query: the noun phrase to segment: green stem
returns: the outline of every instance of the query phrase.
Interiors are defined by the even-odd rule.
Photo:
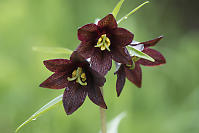
[[[101,129],[102,133],[106,133],[106,118],[105,109],[104,109],[100,107],[100,115],[101,125]],[[101,88],[102,96],[103,94],[103,88]]]
[[[123,17],[118,21],[117,22],[118,24],[122,21],[128,18],[128,16],[132,15],[133,14],[139,9],[146,4],[150,2],[148,1],[147,1],[143,3],[134,9],[129,13]]]

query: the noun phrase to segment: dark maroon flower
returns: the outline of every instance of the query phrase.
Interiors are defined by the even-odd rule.
[[[126,48],[124,47],[126,46],[132,42],[134,35],[127,30],[123,28],[119,28],[115,19],[113,15],[109,14],[98,22],[97,24],[93,24],[93,23],[85,25],[79,29],[78,30],[78,38],[81,42],[81,43],[77,49],[78,52],[85,58],[91,58],[90,62],[91,64],[92,69],[93,68],[104,75],[111,69],[112,63],[112,59],[116,61],[117,62],[125,64],[132,64],[132,61],[130,56]]]
[[[44,61],[44,66],[45,64],[46,68],[55,73],[52,75],[39,86],[41,87],[53,89],[59,89],[66,88],[64,92],[63,99],[63,104],[65,111],[68,115],[71,114],[79,108],[83,103],[87,95],[89,95],[88,96],[92,102],[101,107],[106,109],[107,107],[104,101],[100,88],[101,87],[103,86],[105,82],[105,77],[100,74],[91,68],[89,63],[75,51],[72,55],[71,54],[70,60],[64,59],[58,59],[48,60]]]
[[[125,83],[125,79],[127,76],[127,79],[133,83],[138,87],[140,88],[141,87],[142,77],[142,71],[140,65],[140,64],[146,66],[155,66],[167,63],[163,55],[159,52],[153,49],[148,48],[148,47],[153,46],[163,38],[162,36],[161,36],[157,38],[149,41],[143,42],[137,42],[133,41],[130,45],[136,49],[143,52],[144,53],[152,57],[155,61],[156,62],[152,62],[148,60],[144,59],[140,59],[137,57],[133,56],[132,58],[134,62],[134,66],[133,67],[128,65],[122,64],[116,64],[119,65],[118,68],[118,69],[115,74],[117,74],[116,88],[117,94],[119,97]]]

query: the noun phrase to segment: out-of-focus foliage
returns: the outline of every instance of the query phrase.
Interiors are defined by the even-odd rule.
[[[142,133],[150,132],[157,133],[199,133],[199,128],[198,124],[199,120],[199,107],[198,103],[199,99],[199,68],[198,70],[199,63],[198,59],[199,55],[198,49],[199,35],[199,21],[197,12],[199,3],[196,1],[188,0],[167,0],[165,1],[151,0],[151,2],[119,25],[126,28],[134,33],[136,41],[143,41],[155,38],[161,35],[166,36],[154,47],[164,54],[167,60],[167,64],[162,66],[154,67],[143,67],[143,86],[140,90],[128,81],[120,97],[116,98],[115,83],[116,77],[113,77],[114,69],[107,75],[107,82],[104,88],[105,99],[108,106],[107,115],[107,119],[110,120],[125,110],[128,114],[119,127],[119,133],[129,133],[133,132]],[[78,46],[79,42],[77,38],[77,28],[88,23],[93,22],[97,18],[101,18],[112,11],[113,7],[117,4],[118,0],[83,0],[76,0],[74,1],[68,0],[0,0],[0,102],[0,128],[2,133],[11,133],[25,120],[42,106],[55,97],[63,93],[64,90],[52,90],[38,87],[39,84],[51,74],[43,65],[42,61],[47,59],[62,58],[69,58],[68,54],[53,54],[36,52],[32,51],[32,46],[53,47],[65,47],[73,50]],[[60,133],[64,132],[83,133],[98,133],[100,126],[98,107],[87,99],[83,106],[71,116],[66,116],[62,106],[57,107],[23,128],[20,133]],[[118,19],[143,2],[138,0],[126,0],[117,17]]]

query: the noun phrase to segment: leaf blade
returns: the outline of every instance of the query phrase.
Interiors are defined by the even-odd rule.
[[[45,47],[33,46],[32,49],[34,51],[46,53],[59,54],[68,54],[68,55],[72,54],[73,51],[69,49],[65,48],[55,47]]]
[[[108,126],[108,130],[107,133],[118,133],[118,128],[121,121],[123,119],[126,117],[126,112],[123,112],[121,113],[114,118],[109,124]]]
[[[16,133],[24,126],[37,118],[42,114],[52,109],[57,105],[63,102],[62,101],[63,94],[55,98],[46,104],[36,112],[24,122],[18,127],[17,128],[15,131]]]
[[[129,51],[131,56],[136,56],[140,58],[142,58],[148,60],[152,62],[155,62],[155,60],[150,56],[132,47],[128,46],[128,47],[130,50]]]
[[[113,16],[116,18],[119,11],[124,1],[125,0],[120,0],[115,7],[112,12]]]

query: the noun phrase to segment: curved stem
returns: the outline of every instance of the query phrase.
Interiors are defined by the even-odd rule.
[[[100,115],[101,125],[101,129],[102,133],[106,133],[106,118],[105,109],[104,109],[100,107]],[[102,96],[103,94],[103,88],[101,88]]]

